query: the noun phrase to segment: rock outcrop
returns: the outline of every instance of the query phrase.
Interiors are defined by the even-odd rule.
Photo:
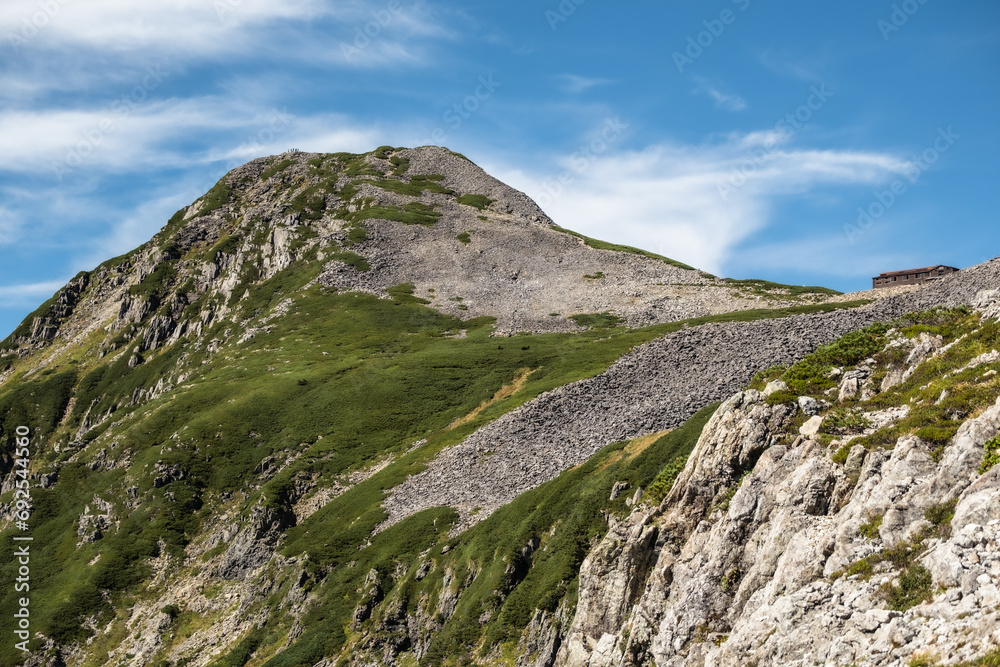
[[[554,664],[560,666],[656,665],[663,667],[765,665],[862,664],[898,667],[922,661],[953,665],[1000,648],[1000,467],[984,463],[984,446],[1000,435],[1000,401],[964,422],[943,449],[914,435],[903,436],[888,450],[855,447],[840,465],[829,455],[841,442],[826,447],[816,434],[792,437],[797,404],[769,404],[761,393],[750,390],[736,393],[718,408],[671,492],[659,507],[636,509],[625,522],[614,526],[582,566],[578,610]],[[940,347],[922,341],[909,356],[917,367],[929,361]],[[1000,390],[987,372],[977,380],[996,395]],[[641,594],[621,582],[644,581]]]

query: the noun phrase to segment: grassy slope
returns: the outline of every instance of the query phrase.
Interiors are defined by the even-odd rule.
[[[141,560],[156,553],[160,538],[177,557],[209,513],[230,495],[245,510],[262,497],[280,507],[291,476],[304,469],[320,473],[322,485],[391,453],[400,454],[421,437],[429,442],[335,501],[289,534],[287,553],[308,553],[317,576],[354,553],[385,515],[379,506],[384,491],[416,471],[441,448],[459,441],[481,425],[546,390],[599,373],[631,347],[684,326],[679,322],[639,330],[601,329],[573,334],[524,335],[508,339],[490,339],[488,320],[461,322],[416,303],[402,291],[393,302],[366,295],[332,293],[311,287],[275,330],[206,359],[204,354],[178,345],[149,354],[144,364],[128,369],[129,347],[113,361],[72,365],[27,383],[9,383],[0,400],[25,411],[7,413],[7,421],[29,423],[51,442],[34,458],[43,472],[74,453],[64,448],[92,401],[94,414],[116,408],[114,427],[107,424],[89,433],[79,463],[63,464],[55,490],[36,490],[32,528],[40,564],[32,579],[39,603],[33,610],[38,629],[64,640],[81,637],[80,616],[107,608],[96,591],[111,591],[114,602],[124,603],[147,573]],[[76,549],[75,521],[95,494],[115,503],[115,514],[125,522],[98,542]],[[252,292],[245,304],[262,314],[309,278],[294,267]],[[128,405],[136,387],[151,387],[181,362],[193,375],[171,393],[136,408]],[[471,411],[525,368],[536,369],[521,392],[491,406],[460,428],[446,430],[447,424]],[[304,455],[261,490],[245,484],[261,459],[284,450]],[[131,457],[130,471],[91,472],[82,465],[104,447],[110,458]],[[154,489],[156,462],[185,469],[186,478]],[[700,320],[746,320],[823,308],[810,307],[780,311],[751,311]],[[125,487],[138,486],[143,508],[133,512],[123,503]],[[13,610],[14,594],[5,591],[0,614]],[[70,415],[62,415],[70,394],[77,398]],[[448,337],[461,328],[471,329],[467,338]],[[4,576],[12,576],[10,558],[3,560]],[[208,336],[225,336],[225,323]],[[38,409],[24,397],[34,394]],[[95,565],[87,565],[98,553],[103,555]],[[50,443],[62,444],[58,455]]]

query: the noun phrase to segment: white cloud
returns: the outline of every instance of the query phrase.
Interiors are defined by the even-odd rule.
[[[218,131],[224,132],[253,125],[253,114],[233,108],[233,104],[214,99],[174,100],[154,102],[136,102],[138,98],[126,96],[127,101],[119,100],[104,109],[14,111],[0,112],[0,169],[24,172],[47,172],[55,174],[58,169],[72,171],[85,167],[89,169],[139,169],[151,167],[176,166],[192,159],[163,146],[180,137],[188,137],[194,132]]]
[[[141,50],[146,52],[181,51],[204,55],[245,47],[245,29],[284,20],[307,20],[320,17],[328,11],[320,0],[288,0],[278,3],[261,0],[149,0],[139,3],[123,0],[52,0],[44,4],[34,0],[7,0],[0,22],[0,32],[13,47],[84,47],[113,52]]]
[[[369,150],[380,143],[377,128],[360,126],[338,113],[299,117],[282,110],[253,105],[242,106],[231,100],[216,98],[197,98],[135,104],[134,108],[120,101],[102,110],[56,110],[0,112],[0,170],[61,176],[73,173],[118,172],[170,167],[182,167],[221,161],[244,162],[259,156],[280,153],[292,147],[308,150]]]
[[[100,225],[94,225],[93,234],[88,242],[78,248],[71,261],[74,270],[90,270],[107,260],[130,251],[146,242],[164,226],[175,211],[189,204],[204,194],[212,184],[195,177],[189,177],[183,182],[172,183],[149,194],[149,198],[133,210],[114,217],[108,222]],[[209,181],[216,175],[209,175]]]
[[[736,94],[724,93],[704,79],[696,76],[698,86],[695,93],[706,95],[715,102],[715,107],[733,112],[741,111],[747,108],[747,103],[742,97]]]
[[[19,236],[21,226],[15,217],[14,214],[5,208],[0,207],[0,246],[9,245],[13,243]]]
[[[709,89],[708,93],[716,103],[716,107],[729,111],[736,112],[746,109],[747,105],[744,99],[737,95],[726,95],[714,89]]]
[[[429,60],[425,47],[441,40],[454,40],[461,37],[447,26],[448,17],[424,2],[407,2],[392,6],[384,0],[181,0],[149,0],[139,3],[121,0],[8,0],[0,17],[0,49],[22,60],[15,75],[4,75],[16,99],[48,90],[86,89],[89,79],[110,79],[135,70],[136,62],[170,62],[174,67],[184,63],[232,57],[265,58],[269,61],[298,61],[367,68],[423,65]],[[79,72],[81,59],[92,64],[97,57],[103,62],[100,71]],[[29,76],[31,66],[48,70],[47,77]],[[45,61],[38,63],[20,56],[38,52]]]
[[[37,283],[10,285],[0,285],[0,308],[11,308],[35,305],[49,298],[65,285],[66,281],[46,281]]]
[[[556,77],[560,88],[564,93],[574,94],[582,92],[594,87],[612,83],[611,79],[591,78],[570,74],[564,74]]]
[[[563,159],[561,175],[557,170],[547,174],[498,169],[499,175],[534,198],[557,224],[605,240],[644,248],[721,275],[739,246],[772,223],[776,207],[783,197],[801,195],[832,186],[877,185],[890,175],[904,173],[908,163],[890,155],[869,152],[809,150],[772,147],[772,151],[755,161],[746,147],[761,144],[768,133],[730,137],[721,143],[703,146],[657,145],[643,150],[600,155],[583,162],[578,157]]]

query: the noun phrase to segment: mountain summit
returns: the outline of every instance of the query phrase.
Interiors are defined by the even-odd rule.
[[[175,214],[150,243],[78,276],[31,317],[5,342],[9,346],[38,346],[55,337],[142,326],[146,348],[196,332],[238,309],[257,313],[252,296],[315,284],[343,291],[359,291],[385,296],[393,289],[408,289],[439,312],[466,319],[482,316],[497,318],[495,333],[577,331],[600,312],[637,326],[749,308],[776,307],[834,293],[820,288],[791,291],[763,282],[724,281],[667,258],[632,248],[596,241],[557,227],[528,197],[495,179],[464,157],[442,148],[397,149],[386,146],[368,154],[313,154],[296,152],[255,160],[229,173],[206,195]]]

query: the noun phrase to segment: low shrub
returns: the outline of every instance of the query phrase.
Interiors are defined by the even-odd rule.
[[[901,571],[898,584],[891,582],[884,585],[881,589],[882,594],[888,603],[890,609],[897,611],[904,611],[931,599],[933,578],[929,570],[919,564],[914,564]]]
[[[568,317],[582,327],[598,329],[605,328],[610,328],[618,326],[625,321],[621,318],[607,311],[602,313],[584,314],[573,315]]]
[[[984,474],[1000,462],[1000,435],[984,443],[984,458],[978,470],[979,474]]]
[[[456,198],[458,203],[474,207],[480,210],[484,210],[492,204],[493,200],[483,195],[477,194],[463,194]]]

